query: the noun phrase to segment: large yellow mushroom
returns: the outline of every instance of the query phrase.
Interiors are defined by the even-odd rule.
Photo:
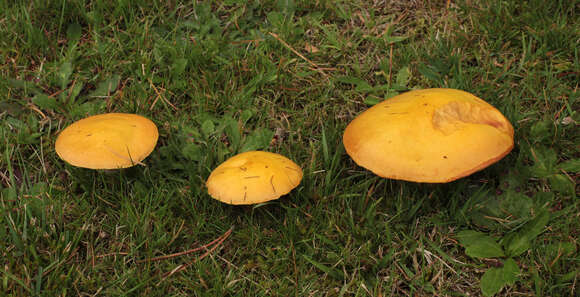
[[[347,127],[343,136],[343,143],[347,152],[356,163],[382,177],[418,182],[439,183],[449,182],[471,174],[486,167],[502,158],[510,152],[514,144],[513,138],[514,132],[512,125],[498,110],[478,97],[464,91],[452,89],[427,89],[407,92],[377,104],[354,119]]]
[[[281,155],[273,153],[260,151],[251,151],[239,154],[228,159],[212,171],[206,183],[210,196],[224,203],[240,205],[245,204],[254,204],[276,199],[286,194],[299,185],[303,175],[301,168],[295,163],[289,159]]]
[[[75,122],[63,130],[56,139],[55,149],[60,158],[74,166],[95,169],[109,169],[126,168],[139,164],[153,151],[158,139],[158,131],[156,125],[147,118],[135,114],[117,113],[107,113],[88,117]]]

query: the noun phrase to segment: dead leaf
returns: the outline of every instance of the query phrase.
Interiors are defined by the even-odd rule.
[[[306,43],[305,48],[305,50],[309,53],[315,53],[319,52],[319,49],[316,47],[308,43]]]

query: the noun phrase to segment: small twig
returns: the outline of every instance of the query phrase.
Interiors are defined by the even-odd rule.
[[[553,259],[550,264],[550,267],[554,267],[553,266],[558,260],[562,255],[562,249],[560,246],[558,249],[558,253],[556,257],[556,258]]]
[[[279,41],[283,45],[295,54],[310,64],[310,65],[314,67],[314,69],[324,75],[326,75],[326,73],[315,63],[310,60],[293,48],[276,34],[272,32],[269,32],[269,34]]]
[[[487,216],[483,216],[484,218],[496,221],[499,223],[507,223],[511,222],[510,220],[498,218],[496,217],[489,216],[485,215]]]
[[[259,43],[260,42],[264,41],[264,39],[253,39],[249,40],[245,40],[233,41],[229,43],[236,45],[238,44],[253,43],[257,46]]]
[[[130,253],[124,252],[113,252],[111,253],[104,254],[98,255],[97,254],[96,258],[102,258],[112,256],[123,255],[127,255]]]
[[[179,234],[182,230],[184,226],[185,222],[185,220],[182,220],[182,222],[177,232],[173,235],[171,239],[167,244],[169,246],[175,241]]]
[[[72,83],[69,89],[69,90],[66,101],[68,103],[70,103],[70,99],[72,95],[72,93],[76,84],[77,80],[76,78],[75,78]]]
[[[154,101],[150,108],[151,111],[155,105],[155,104],[160,97],[165,103],[166,103],[171,106],[174,110],[180,110],[174,105],[160,93],[156,86],[155,86],[150,78],[148,78],[150,85],[154,90],[157,95],[157,97]]]
[[[427,260],[429,263],[429,258],[427,257],[433,257],[440,261],[440,262],[454,273],[456,274],[457,272],[449,265],[442,259],[436,255],[426,249],[420,248],[415,249],[423,254],[423,255]],[[466,264],[464,263],[459,261],[452,258],[450,258],[454,261],[461,264]]]
[[[47,117],[35,104],[31,103],[30,102],[27,106],[32,110],[36,112],[41,116],[43,120],[46,119],[47,119]]]
[[[296,262],[296,252],[292,241],[291,240],[290,245],[292,253],[292,259],[294,271],[295,290],[295,296],[299,296],[299,293],[298,288],[300,287],[299,284],[299,275]]]
[[[150,110],[152,110],[155,106],[157,102],[160,97],[161,96],[157,95],[154,100],[149,109]]]
[[[4,182],[8,187],[8,188],[12,187],[9,177],[7,175],[0,171],[0,179],[4,180]]]
[[[67,89],[62,89],[60,90],[59,90],[47,96],[50,98],[54,98],[55,97],[66,90]]]
[[[208,243],[199,247],[184,251],[167,255],[138,261],[137,263],[150,262],[164,260],[172,258],[190,254],[201,250],[207,250],[207,248],[223,239],[227,238],[230,234],[232,231],[232,229],[229,229],[228,231],[219,237]]]
[[[232,227],[222,235],[212,242],[216,242],[214,246],[199,257],[188,263],[180,265],[175,268],[169,272],[164,274],[161,280],[157,285],[157,286],[166,279],[176,273],[184,270],[193,264],[200,260],[201,260],[206,257],[218,247],[227,239],[232,232],[233,231],[233,227]],[[206,247],[210,244],[207,244],[202,247],[199,248],[208,248]]]

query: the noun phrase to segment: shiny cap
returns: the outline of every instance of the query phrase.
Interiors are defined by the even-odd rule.
[[[289,159],[281,155],[274,153],[259,151],[249,151],[232,157],[224,162],[212,171],[206,183],[210,196],[222,202],[229,204],[254,204],[276,199],[286,194],[299,185],[303,175],[301,168],[295,163]]]
[[[386,100],[370,108],[354,119],[347,127],[343,136],[343,143],[348,154],[356,163],[382,177],[418,182],[443,183],[455,180],[482,169],[499,160],[509,153],[514,145],[514,130],[509,121],[495,108],[481,99],[464,91],[452,89],[426,89],[407,92]]]
[[[140,163],[153,151],[158,139],[158,131],[156,125],[147,118],[135,114],[115,113],[107,113],[88,117],[75,122],[63,130],[56,139],[55,150],[61,159],[74,166],[95,169],[113,169],[130,167]]]

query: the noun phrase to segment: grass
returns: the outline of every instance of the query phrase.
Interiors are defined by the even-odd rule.
[[[456,235],[465,230],[477,231],[499,241],[504,250],[513,247],[509,238],[523,233],[545,210],[550,217],[513,257],[519,268],[516,281],[500,291],[501,296],[571,296],[578,295],[580,208],[578,200],[579,118],[580,38],[580,1],[262,1],[95,1],[0,1],[0,151],[0,256],[2,263],[0,291],[10,296],[479,296],[481,275],[508,260],[501,257],[470,257]],[[449,184],[429,185],[382,179],[355,165],[345,153],[340,138],[347,123],[370,105],[406,90],[433,87],[461,88],[485,99],[503,112],[515,126],[516,147],[506,158],[485,170]],[[138,113],[155,121],[161,135],[156,149],[142,166],[111,172],[93,171],[72,167],[60,160],[54,151],[55,136],[67,125],[87,115],[116,111]],[[233,207],[209,198],[203,183],[213,168],[233,154],[251,148],[281,153],[298,163],[305,172],[300,187],[279,200],[256,206]],[[200,247],[222,236],[222,242],[194,253],[157,260],[151,259]]]

